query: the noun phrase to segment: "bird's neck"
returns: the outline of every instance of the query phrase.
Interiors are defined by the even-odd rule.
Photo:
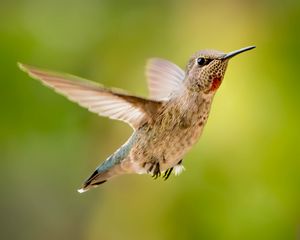
[[[204,105],[206,106],[204,107],[209,109],[214,96],[214,93],[204,93],[200,91],[194,91],[194,89],[191,89],[187,87],[181,89],[181,90],[178,94],[173,100],[173,104],[179,106],[180,110],[184,115],[186,111],[187,112],[197,112],[202,110]]]

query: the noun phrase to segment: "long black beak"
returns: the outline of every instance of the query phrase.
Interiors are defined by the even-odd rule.
[[[229,59],[241,53],[255,48],[255,46],[250,46],[237,50],[231,52],[226,54],[222,57],[221,58],[222,60]]]

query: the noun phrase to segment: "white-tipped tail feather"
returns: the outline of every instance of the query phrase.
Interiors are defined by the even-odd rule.
[[[80,188],[82,189],[78,189],[77,192],[79,193],[83,193],[87,191],[89,189]]]

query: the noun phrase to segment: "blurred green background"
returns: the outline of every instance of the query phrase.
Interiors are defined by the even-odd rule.
[[[0,221],[0,239],[83,239],[87,240],[144,239],[300,239],[300,110],[300,84],[298,71],[300,66],[300,1],[179,1],[49,0],[0,0],[0,102],[1,106],[0,129],[0,171],[1,176]],[[60,71],[69,72],[111,86],[123,88],[143,96],[147,95],[144,68],[147,57],[160,57],[168,59],[183,67],[191,54],[200,49],[209,48],[230,51],[250,45],[257,45],[256,49],[236,57],[230,62],[225,79],[215,99],[207,126],[200,141],[185,158],[186,171],[179,177],[172,176],[168,181],[159,180],[154,181],[148,176],[133,175],[116,178],[96,189],[81,195],[75,191],[97,165],[122,144],[131,133],[131,129],[123,123],[102,118],[68,101],[29,77],[16,67],[17,61]]]

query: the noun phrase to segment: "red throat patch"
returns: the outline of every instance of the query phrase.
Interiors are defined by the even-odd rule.
[[[214,78],[214,81],[213,79],[212,85],[209,91],[210,93],[212,91],[216,91],[219,87],[221,84],[221,78]]]

